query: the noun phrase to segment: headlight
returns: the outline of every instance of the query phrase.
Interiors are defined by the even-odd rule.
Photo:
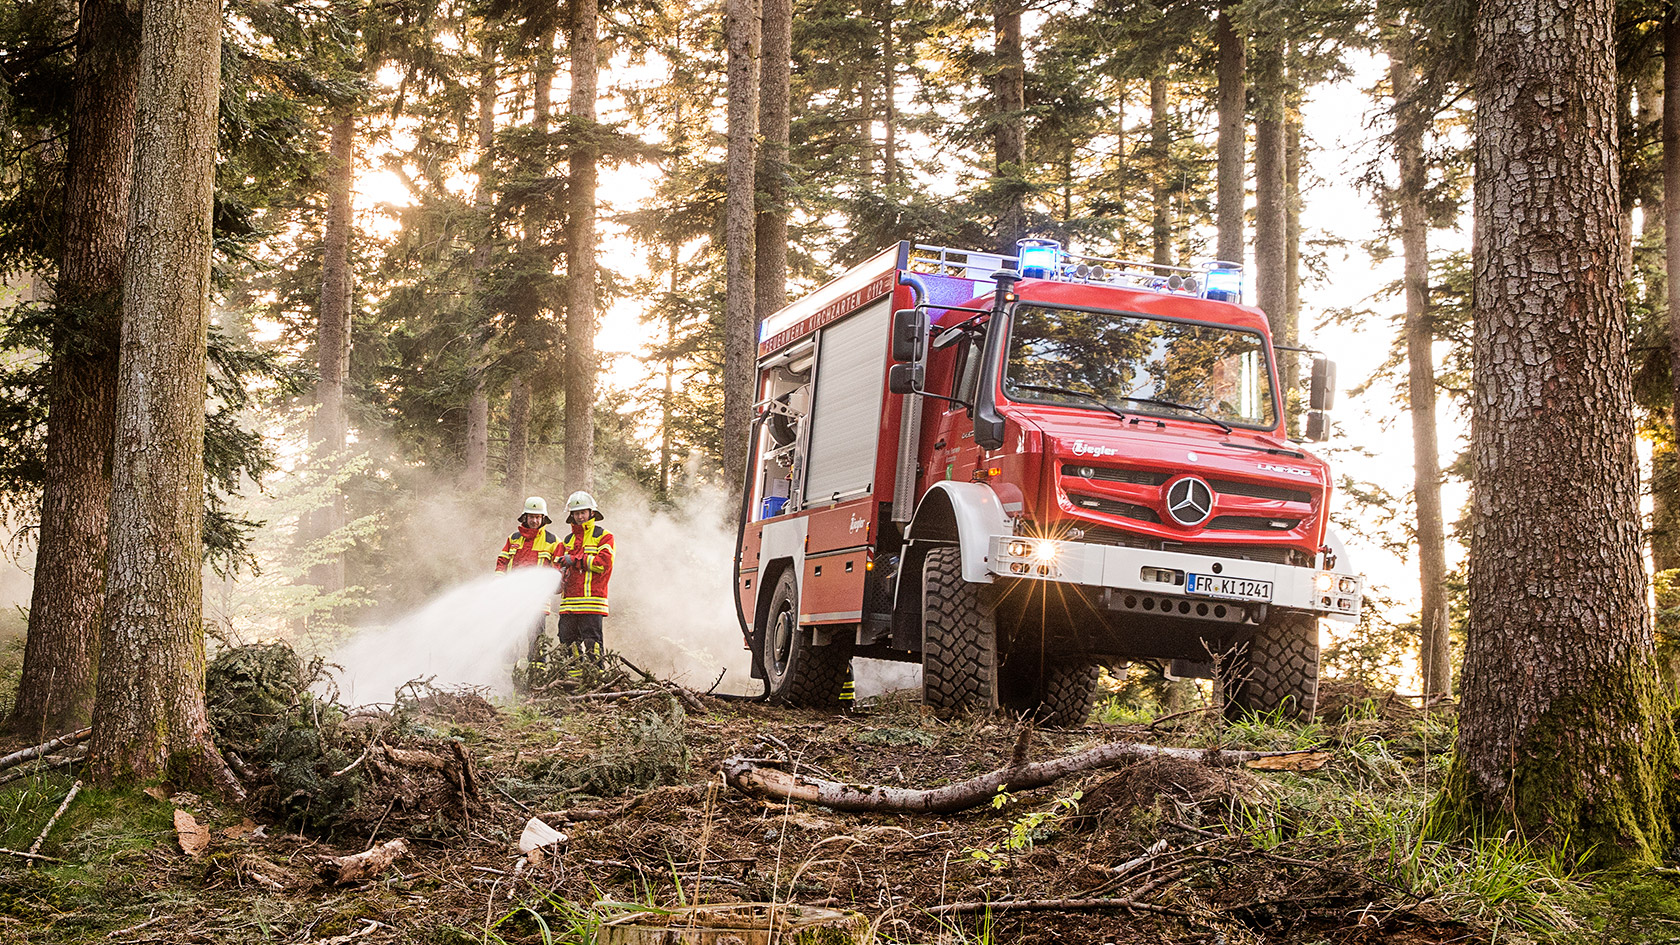
[[[1355,593],[1359,587],[1359,582],[1357,578],[1351,577],[1342,577],[1339,582],[1338,589],[1340,593],[1347,594]]]
[[[1335,576],[1327,572],[1319,572],[1315,577],[1315,589],[1320,593],[1329,592],[1335,585]]]
[[[1033,546],[1032,555],[1035,561],[1043,563],[1053,562],[1057,557],[1059,549],[1057,544],[1052,541],[1040,541]]]
[[[1007,549],[1007,553],[1013,557],[1025,557],[1031,549],[1031,544],[1027,542],[1018,540],[1009,542]]]

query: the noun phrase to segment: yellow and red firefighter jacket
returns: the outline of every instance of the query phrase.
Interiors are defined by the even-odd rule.
[[[608,584],[613,566],[614,536],[595,519],[583,525],[573,524],[571,533],[564,538],[555,554],[557,565],[563,572],[562,599],[557,609],[558,613],[608,614]],[[567,566],[568,561],[575,562],[575,566]]]
[[[495,571],[499,573],[515,568],[531,566],[552,566],[561,543],[552,530],[545,527],[531,528],[519,526],[508,539],[496,560]]]

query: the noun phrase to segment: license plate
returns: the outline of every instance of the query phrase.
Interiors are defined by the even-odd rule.
[[[1273,584],[1269,581],[1261,581],[1205,574],[1190,573],[1186,577],[1186,590],[1190,594],[1236,600],[1271,601],[1273,592]]]

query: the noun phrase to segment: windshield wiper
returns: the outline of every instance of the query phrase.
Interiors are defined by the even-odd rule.
[[[1101,398],[1094,394],[1069,388],[1047,385],[1009,382],[1008,386],[1012,388],[1030,390],[1081,398],[1102,408],[1115,416],[1123,422],[1129,418],[1123,413],[1109,404]]]
[[[1190,412],[1200,418],[1218,426],[1226,433],[1231,433],[1235,431],[1231,425],[1208,413],[1203,408],[1168,400],[1157,398],[1128,396],[1123,399],[1134,402],[1153,405]]]

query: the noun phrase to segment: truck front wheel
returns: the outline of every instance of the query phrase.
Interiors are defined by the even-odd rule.
[[[765,673],[767,700],[774,704],[817,709],[832,708],[837,704],[850,667],[850,650],[842,643],[814,646],[810,629],[799,626],[797,584],[793,570],[784,570],[780,576],[764,619],[760,641],[760,657]]]
[[[999,669],[996,625],[992,607],[982,597],[982,585],[963,580],[959,547],[942,545],[927,552],[922,574],[922,629],[924,704],[942,716],[969,710],[997,710]]]
[[[1309,613],[1273,610],[1251,638],[1220,661],[1219,676],[1225,694],[1227,715],[1278,712],[1287,717],[1305,720],[1314,716],[1318,686],[1319,630],[1316,616]]]

